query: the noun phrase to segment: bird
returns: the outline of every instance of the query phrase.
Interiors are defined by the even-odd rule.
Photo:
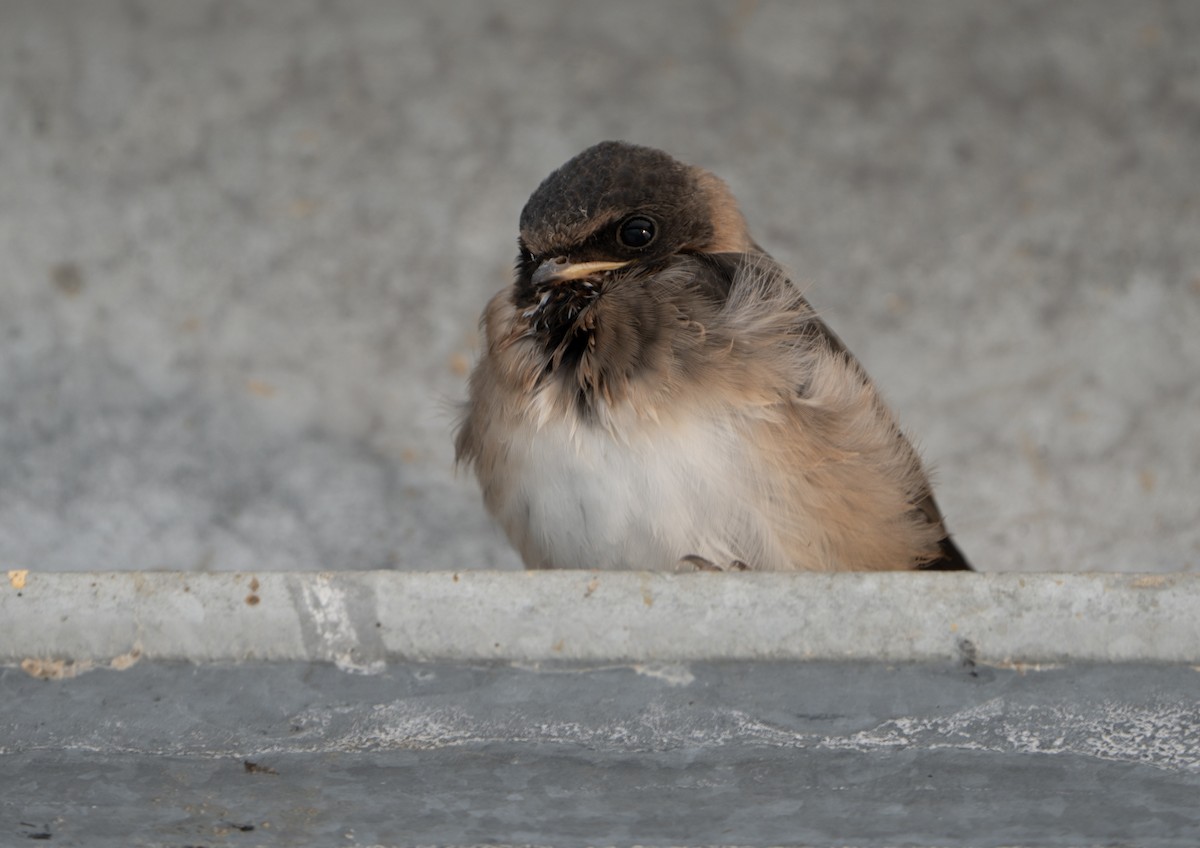
[[[788,571],[974,570],[951,539],[920,458],[860,363],[818,315],[784,269],[753,238],[727,183],[703,168],[682,163],[663,151],[622,141],[604,141],[580,152],[540,182],[521,211],[514,280],[489,301],[480,320],[484,346],[471,374],[455,438],[457,464],[473,468],[486,506],[529,569]]]

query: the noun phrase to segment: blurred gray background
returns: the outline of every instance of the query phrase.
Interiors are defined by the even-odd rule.
[[[1200,559],[1200,4],[1139,2],[487,3],[283,3],[0,1],[0,568],[193,570],[518,567],[518,560],[484,514],[473,480],[454,474],[450,436],[484,301],[509,279],[519,208],[539,180],[579,149],[617,137],[662,148],[722,175],[736,191],[756,237],[787,266],[880,384],[936,472],[940,500],[962,547],[982,570],[1197,570]]]

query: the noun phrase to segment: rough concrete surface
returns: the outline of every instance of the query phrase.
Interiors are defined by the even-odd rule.
[[[553,572],[374,572],[322,573],[9,573],[0,595],[0,847],[40,839],[66,846],[554,845],[1195,846],[1200,835],[1200,575],[688,574]]]
[[[958,661],[1007,667],[1078,662],[1200,664],[1200,575],[840,574],[682,574],[555,572],[376,572],[220,574],[138,573],[31,573],[0,589],[0,661],[39,676],[66,677],[94,668],[152,660],[206,663],[251,660],[331,662],[349,671],[371,673],[394,661],[657,662],[792,660],[905,662]]]
[[[347,675],[327,664],[279,663],[211,667],[142,662],[124,671],[102,670],[67,681],[40,681],[13,669],[0,669],[0,845],[26,845],[40,833],[50,845],[119,848],[127,846],[324,846],[500,844],[574,846],[598,845],[1083,846],[1191,847],[1200,841],[1200,674],[1184,666],[1084,666],[1023,672],[946,664],[697,663],[663,675],[635,667],[396,664],[377,676]]]
[[[583,146],[613,136],[661,147],[723,175],[735,189],[758,239],[784,262],[879,382],[938,473],[940,499],[964,549],[983,570],[1193,570],[1200,566],[1200,191],[1200,5],[1191,2],[639,3],[529,2],[285,3],[4,0],[0,19],[0,566],[45,569],[303,570],[515,568],[519,562],[485,516],[472,480],[454,477],[449,439],[484,300],[508,280],[518,210],[539,179]]]

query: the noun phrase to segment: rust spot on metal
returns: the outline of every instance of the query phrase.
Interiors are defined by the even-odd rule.
[[[57,659],[25,658],[20,665],[21,669],[30,676],[45,680],[63,680],[72,678],[93,668],[93,664],[86,660],[80,661]]]
[[[134,665],[140,660],[141,652],[137,647],[126,653],[116,656],[110,661],[109,666],[114,670],[123,671],[128,669]]]

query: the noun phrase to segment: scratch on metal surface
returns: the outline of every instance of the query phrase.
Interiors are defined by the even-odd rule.
[[[687,666],[682,664],[654,663],[633,664],[631,667],[634,672],[640,675],[661,680],[671,686],[687,686],[694,682],[695,677]]]
[[[743,746],[803,750],[845,751],[869,755],[902,750],[925,751],[954,750],[1013,756],[1065,755],[1146,766],[1169,772],[1200,772],[1200,705],[1185,701],[1147,705],[1111,702],[1081,707],[1064,701],[1051,705],[1013,704],[1000,698],[944,716],[906,716],[884,721],[869,729],[841,734],[802,732],[733,708],[669,705],[653,700],[637,713],[608,717],[586,716],[571,721],[532,713],[528,704],[516,704],[498,714],[478,715],[469,706],[402,700],[380,703],[311,707],[290,715],[288,737],[253,745],[194,735],[144,745],[134,738],[115,742],[110,728],[97,727],[93,735],[64,746],[73,750],[215,758],[405,750],[431,750],[493,744],[523,744],[582,747],[592,751],[631,754]]]
[[[431,749],[493,743],[523,743],[581,745],[593,750],[640,752],[672,750],[684,747],[716,747],[747,739],[737,715],[728,711],[699,708],[695,710],[668,710],[653,704],[636,716],[593,723],[582,721],[540,720],[519,708],[500,718],[480,719],[461,707],[431,707],[406,701],[375,705],[367,716],[351,719],[349,727],[338,727],[337,715],[327,715],[325,709],[308,710],[296,718],[295,725],[312,729],[311,744],[318,750]],[[304,744],[303,732],[288,740],[293,744]]]
[[[315,708],[296,717],[296,724],[305,730],[291,740],[287,750],[331,751],[345,750],[426,749],[492,743],[529,743],[579,745],[595,750],[642,752],[741,745],[868,752],[886,750],[963,750],[1017,755],[1066,754],[1116,762],[1136,763],[1168,771],[1200,770],[1200,712],[1195,704],[1167,703],[1151,707],[1111,702],[1090,707],[1009,705],[1002,698],[946,716],[896,718],[870,729],[846,735],[812,734],[778,726],[737,710],[704,708],[669,709],[654,703],[635,716],[597,722],[540,720],[518,709],[503,717],[478,718],[461,707],[431,707],[406,701],[375,705],[366,714]]]
[[[863,751],[883,748],[960,749],[1007,753],[1075,754],[1110,761],[1139,763],[1169,770],[1200,770],[1200,711],[1196,704],[1166,703],[1150,707],[1110,702],[1083,707],[1066,703],[1042,706],[1009,705],[1001,698],[947,716],[928,718],[900,718],[885,722],[870,730],[824,741],[823,747]]]

